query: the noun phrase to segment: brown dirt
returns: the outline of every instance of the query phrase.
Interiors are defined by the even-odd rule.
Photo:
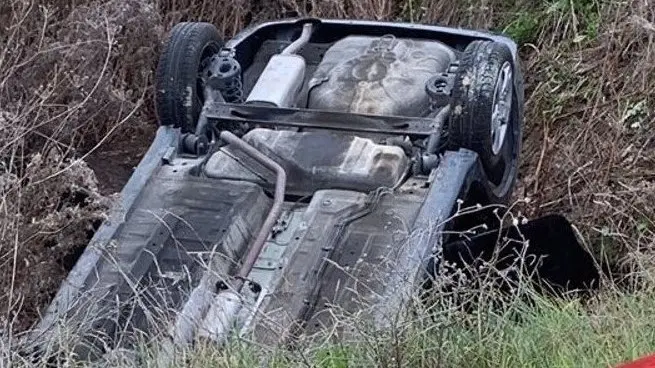
[[[93,152],[87,157],[86,161],[89,166],[95,173],[98,183],[99,192],[103,195],[110,195],[120,192],[145,153],[148,149],[154,136],[156,126],[152,124],[138,134],[131,136],[120,138],[113,141]]]
[[[190,0],[83,0],[72,3],[64,0],[19,0],[0,4],[0,238],[0,306],[17,331],[29,326],[56,290],[76,252],[84,246],[109,202],[103,196],[119,191],[150,142],[156,126],[152,106],[151,85],[161,40],[174,23],[185,20],[200,20],[214,23],[228,37],[252,21],[298,14],[331,17],[407,20],[486,29],[510,25],[516,34],[526,39],[521,49],[526,80],[526,126],[519,192],[532,200],[519,208],[531,217],[552,212],[567,213],[599,256],[611,258],[614,264],[629,265],[655,248],[655,161],[655,130],[651,129],[655,90],[655,32],[655,8],[648,1],[598,2],[591,0],[560,1],[554,11],[537,13],[540,2],[414,0],[379,1],[221,0],[210,2]],[[82,162],[71,167],[69,158],[84,157],[93,172]],[[538,24],[531,28],[529,19],[538,19]]]

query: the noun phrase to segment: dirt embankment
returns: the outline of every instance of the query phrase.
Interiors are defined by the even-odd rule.
[[[655,144],[652,118],[655,65],[655,6],[650,1],[598,2],[591,0],[556,1],[548,4],[526,0],[511,3],[503,0],[454,2],[442,0],[404,1],[343,0],[319,2],[295,0],[256,1],[234,0],[198,1],[139,0],[83,1],[45,0],[13,0],[0,5],[0,277],[0,303],[6,323],[20,331],[30,325],[50,298],[101,219],[112,198],[106,196],[119,190],[146,149],[156,127],[152,103],[152,78],[162,39],[173,24],[183,20],[204,20],[216,24],[226,37],[253,21],[302,14],[318,16],[403,20],[506,31],[520,42],[526,84],[526,126],[519,196],[532,198],[519,208],[530,216],[551,212],[566,212],[598,254],[621,266],[653,258],[655,204]]]

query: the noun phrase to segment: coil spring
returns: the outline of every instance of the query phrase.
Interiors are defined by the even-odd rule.
[[[244,97],[242,79],[240,75],[238,75],[226,80],[224,84],[220,89],[221,93],[226,101],[230,103],[243,103]]]
[[[242,76],[241,67],[237,60],[235,59],[231,50],[224,50],[215,57],[217,57],[216,68],[214,71],[214,77],[216,82],[216,86],[223,96],[227,103],[242,103],[244,99]]]

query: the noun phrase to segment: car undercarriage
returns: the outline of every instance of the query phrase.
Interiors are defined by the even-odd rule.
[[[441,256],[459,208],[466,204],[501,208],[509,202],[517,176],[523,119],[523,84],[515,43],[504,36],[476,31],[424,25],[345,20],[297,19],[265,23],[248,28],[225,43],[218,36],[215,26],[204,23],[181,23],[172,29],[157,70],[156,101],[160,127],[151,146],[122,192],[121,202],[97,232],[31,337],[50,341],[59,324],[75,324],[88,335],[80,351],[89,356],[117,346],[133,346],[138,336],[158,336],[174,346],[192,343],[200,338],[222,343],[234,334],[247,334],[260,343],[280,345],[297,336],[333,326],[333,309],[356,314],[364,309],[377,326],[384,326],[412,300],[429,274],[428,266]]]

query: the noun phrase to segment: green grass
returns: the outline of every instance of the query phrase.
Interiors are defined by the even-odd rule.
[[[540,21],[539,14],[526,11],[517,13],[513,19],[508,23],[502,31],[511,37],[519,44],[531,43],[535,42],[540,30]]]
[[[303,344],[295,351],[283,350],[270,351],[244,340],[233,340],[223,350],[211,345],[203,345],[177,356],[175,367],[253,367],[264,361],[266,367],[306,367],[329,368],[366,367],[467,367],[473,368],[558,367],[610,367],[655,351],[655,292],[649,289],[628,293],[612,288],[589,300],[573,298],[548,299],[532,295],[531,302],[514,301],[500,311],[484,301],[467,313],[453,309],[446,302],[429,317],[424,313],[405,325],[392,330],[378,331],[362,330],[361,334],[346,341]]]
[[[534,3],[523,3],[518,7],[510,7],[497,30],[507,34],[511,37],[520,45],[528,43],[537,43],[538,39],[549,26],[564,23],[571,24],[571,29],[568,34],[561,34],[562,38],[574,43],[592,40],[597,37],[600,23],[599,6],[597,0],[557,0]]]
[[[505,315],[493,315],[483,316],[473,328],[464,328],[454,331],[446,350],[448,366],[491,367],[600,367],[607,366],[651,352],[655,347],[655,332],[649,319],[655,311],[655,302],[650,294],[645,295],[627,295],[608,297],[600,303],[585,308],[579,301],[551,302],[542,300],[532,307],[518,306],[522,321],[514,321]]]
[[[527,290],[522,295],[530,295],[530,303],[517,299],[507,302],[502,309],[491,306],[492,289],[479,291],[483,297],[472,311],[464,312],[442,298],[429,316],[426,312],[419,313],[406,323],[393,329],[372,331],[357,320],[342,321],[358,328],[359,333],[346,339],[317,339],[311,342],[300,342],[294,349],[266,348],[251,342],[248,338],[234,339],[223,346],[206,343],[176,353],[170,367],[206,367],[245,368],[258,367],[289,368],[293,367],[336,368],[364,367],[513,368],[519,367],[544,368],[570,367],[579,368],[613,367],[621,363],[655,352],[655,290],[648,288],[626,293],[611,285],[590,299],[575,298],[547,299]],[[113,361],[107,366],[120,367],[161,367],[152,350],[142,349],[138,354],[138,362]]]

